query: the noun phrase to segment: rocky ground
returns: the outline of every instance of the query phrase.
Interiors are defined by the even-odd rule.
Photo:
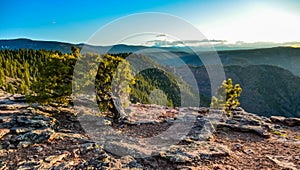
[[[159,148],[148,157],[134,157],[134,154],[124,155],[119,155],[111,151],[114,146],[121,152],[121,148],[135,146],[127,143],[123,140],[111,142],[108,146],[94,141],[91,136],[78,120],[78,114],[72,107],[60,107],[55,105],[47,106],[26,103],[24,96],[0,93],[0,169],[166,169],[252,169],[289,169],[293,170],[300,169],[300,119],[295,118],[272,117],[268,118],[257,116],[242,110],[234,111],[232,118],[227,119],[210,115],[218,114],[218,111],[201,108],[178,108],[174,109],[155,105],[131,105],[128,110],[129,116],[128,121],[123,124],[112,124],[107,120],[107,126],[112,127],[114,131],[127,136],[142,144],[150,138],[161,140],[165,137],[158,134],[173,133],[172,128],[176,121],[187,118],[181,116],[187,113],[196,117],[187,135],[176,142],[169,148],[164,150]]]

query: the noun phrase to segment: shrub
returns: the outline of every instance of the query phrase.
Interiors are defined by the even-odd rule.
[[[212,108],[221,109],[226,113],[230,115],[232,110],[236,109],[240,104],[239,100],[238,99],[242,91],[242,89],[239,84],[232,85],[232,79],[230,78],[227,79],[229,80],[225,80],[221,83],[223,84],[218,88],[216,93],[217,97],[215,96],[212,97],[211,109]]]

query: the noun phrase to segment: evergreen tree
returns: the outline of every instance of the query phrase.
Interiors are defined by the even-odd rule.
[[[128,105],[129,98],[129,94],[131,90],[130,85],[135,83],[129,63],[124,59],[120,57],[117,57],[109,55],[105,55],[101,61],[98,70],[96,78],[97,100],[98,98],[99,108],[102,110],[110,110],[113,114],[113,119],[117,122],[121,120],[127,116],[122,108]]]
[[[231,114],[231,111],[235,109],[236,107],[240,105],[238,98],[240,95],[242,91],[242,89],[239,84],[232,85],[232,80],[230,77],[228,80],[224,80],[222,83],[222,84],[218,89],[216,93],[218,97],[214,96],[212,98],[211,108],[223,109],[226,113]]]
[[[4,71],[1,67],[0,70],[0,84],[1,86],[5,84],[6,80],[6,75],[5,77]]]
[[[74,46],[72,46],[71,49],[72,55],[76,57],[79,57],[80,53],[80,51],[78,47]]]
[[[28,94],[28,87],[25,82],[26,81],[22,80],[17,92],[21,94]]]
[[[43,103],[58,102],[58,103],[67,104],[70,102],[70,96],[72,92],[72,82],[73,68],[76,61],[73,56],[67,55],[60,56],[57,54],[52,54],[47,60],[44,64],[40,64],[39,68],[40,72],[36,78],[36,82],[31,86],[33,93],[37,94],[30,100],[36,100]]]
[[[6,90],[8,93],[15,94],[15,90],[12,84],[10,83],[9,82],[6,86]]]

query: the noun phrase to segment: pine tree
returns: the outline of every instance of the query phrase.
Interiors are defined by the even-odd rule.
[[[15,90],[12,84],[10,83],[9,82],[6,86],[6,90],[8,93],[15,94]]]
[[[135,83],[129,63],[124,59],[120,57],[117,57],[109,55],[105,55],[100,63],[97,74],[96,79],[97,98],[99,103],[99,108],[103,111],[107,110],[107,109],[113,113],[113,119],[117,122],[121,120],[127,116],[122,108],[128,105],[129,98],[129,94],[131,90],[130,85]]]
[[[71,84],[73,73],[73,69],[76,61],[72,56],[68,55],[64,55],[60,56],[57,54],[53,54],[44,63],[39,65],[39,72],[35,82],[31,86],[33,93],[36,93],[36,96],[29,100],[36,100],[39,102],[44,103],[57,102],[63,104],[68,104],[70,101],[70,96],[72,92],[72,82]],[[26,83],[26,78],[25,81]]]
[[[28,62],[26,61],[24,64],[24,73],[23,80],[24,80],[26,85],[29,86],[30,86],[30,71]]]
[[[74,46],[72,46],[71,49],[72,55],[76,57],[79,57],[80,55],[80,51],[78,47]]]
[[[222,83],[222,84],[218,89],[216,93],[218,97],[214,96],[213,95],[212,100],[211,107],[214,108],[221,109],[223,110],[230,115],[232,110],[236,109],[236,107],[240,105],[238,98],[241,95],[242,89],[239,84],[232,85],[232,80],[230,77],[228,80],[224,80]]]
[[[17,92],[21,94],[28,94],[28,87],[25,82],[26,81],[22,80]]]
[[[6,77],[4,73],[4,71],[1,67],[0,69],[0,86],[4,85],[6,81]]]

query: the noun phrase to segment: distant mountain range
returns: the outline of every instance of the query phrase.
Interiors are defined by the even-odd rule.
[[[82,43],[78,44],[74,44],[62,42],[52,41],[43,41],[26,39],[20,38],[21,39],[4,40],[0,40],[0,49],[18,49],[22,48],[29,49],[34,49],[36,50],[41,49],[52,50],[56,50],[60,51],[64,53],[70,53],[71,51],[71,47],[74,46],[81,48],[84,46],[91,52],[95,52],[102,53],[109,51],[111,53],[116,53],[133,52],[142,49],[146,48],[148,47],[138,46],[132,46],[120,44],[121,45],[109,46],[94,46]]]
[[[241,100],[242,106],[245,110],[266,116],[275,115],[282,115],[296,117],[300,117],[300,55],[300,48],[284,47],[275,47],[271,48],[256,49],[240,50],[222,50],[217,52],[224,67],[226,77],[232,77],[235,83],[240,83],[243,89]],[[18,48],[57,50],[66,53],[70,53],[71,46],[75,45],[80,48],[85,47],[89,52],[106,53],[120,53],[137,52],[141,50],[158,49],[164,51],[152,53],[149,57],[154,59],[163,65],[167,65],[180,68],[185,64],[189,65],[196,78],[201,94],[210,97],[210,81],[207,75],[206,69],[200,59],[204,53],[198,52],[197,55],[189,49],[185,47],[160,47],[134,46],[121,44],[113,46],[93,46],[85,44],[75,44],[50,41],[35,41],[28,39],[16,39],[14,40],[0,40],[0,49],[20,49]]]
[[[86,44],[75,44],[53,41],[39,41],[27,39],[14,39],[10,40],[0,40],[0,49],[18,49],[22,48],[39,50],[37,49],[56,50],[66,53],[70,53],[71,46],[76,46],[80,48],[84,48],[86,51],[98,53],[121,53],[136,52],[142,50],[157,49],[165,52],[155,52],[156,59],[161,60],[162,64],[168,65],[179,66],[185,63],[194,66],[201,66],[204,64],[199,60],[199,56],[201,57],[202,53],[198,51],[198,57],[192,50],[187,47],[159,47],[137,46],[121,44],[116,45],[112,46],[94,46]],[[224,66],[231,65],[249,66],[250,65],[271,65],[281,67],[290,71],[295,75],[300,76],[300,48],[284,47],[275,47],[271,48],[256,49],[240,50],[222,50],[217,52]],[[177,62],[179,57],[183,62]],[[173,56],[168,55],[169,52],[172,52]],[[165,58],[168,60],[164,62]]]

